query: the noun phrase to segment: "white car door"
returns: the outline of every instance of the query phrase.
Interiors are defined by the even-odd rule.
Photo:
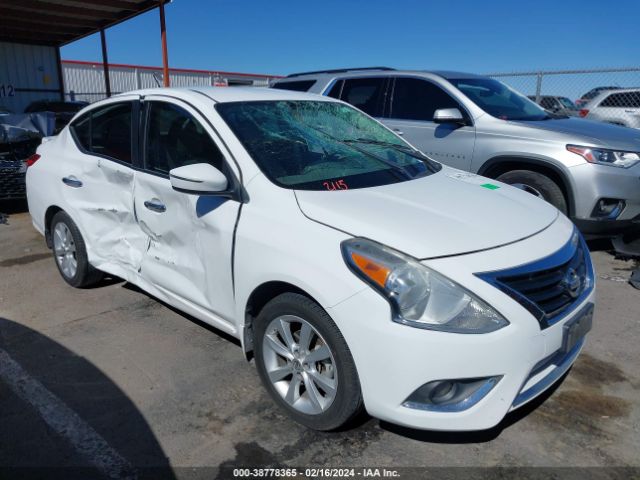
[[[439,109],[452,108],[458,108],[464,116],[466,112],[460,104],[439,86],[425,79],[410,77],[397,77],[392,87],[389,111],[385,118],[379,119],[386,125],[414,146],[432,158],[447,165],[464,170],[470,170],[475,143],[475,129],[473,125],[460,125],[451,123],[439,124],[433,122],[434,112]]]
[[[139,96],[128,96],[86,112],[70,125],[69,141],[76,144],[66,146],[60,165],[59,173],[65,206],[83,233],[91,261],[95,267],[124,276],[129,272],[135,272],[139,267],[146,240],[139,232],[134,214],[133,194],[135,171],[133,167],[137,154],[137,131],[133,126],[137,125]]]
[[[170,298],[179,301],[200,318],[223,327],[233,315],[233,293],[232,256],[234,228],[239,215],[241,203],[231,195],[201,196],[174,191],[170,183],[168,171],[181,166],[197,163],[209,163],[225,173],[231,185],[238,185],[238,176],[229,153],[221,145],[209,123],[193,107],[178,100],[147,96],[144,101],[145,130],[143,140],[144,169],[135,175],[135,206],[139,229],[148,238],[149,246],[143,258],[140,273],[141,277]]]

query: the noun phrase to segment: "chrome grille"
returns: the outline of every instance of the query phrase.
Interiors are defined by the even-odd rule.
[[[516,300],[536,317],[543,329],[555,323],[572,311],[593,288],[593,271],[588,249],[580,234],[576,231],[569,242],[555,254],[533,263],[507,270],[478,274],[479,277],[489,282]]]

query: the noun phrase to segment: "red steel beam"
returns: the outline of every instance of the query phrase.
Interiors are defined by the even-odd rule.
[[[102,51],[103,64],[105,83],[106,96],[109,97],[111,96],[111,88],[109,70],[108,57],[106,41],[105,33],[104,29],[100,29],[100,35]]]
[[[160,21],[161,37],[162,49],[163,71],[163,81],[164,87],[169,87],[170,85],[167,44],[166,35],[165,12],[164,11],[164,0],[159,0],[159,11]]]

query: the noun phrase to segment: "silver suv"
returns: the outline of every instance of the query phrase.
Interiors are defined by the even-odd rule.
[[[580,111],[580,116],[591,119],[633,128],[640,128],[640,89],[636,88],[632,89],[618,89],[611,91],[602,91],[590,101],[584,105]]]
[[[289,75],[273,84],[272,88],[308,91],[341,99],[377,118],[420,150],[442,163],[464,170],[480,174],[521,188],[548,201],[570,217],[586,235],[611,237],[626,233],[640,233],[640,133],[628,128],[559,115],[546,111],[526,97],[500,82],[487,77],[455,72],[403,71],[379,67],[370,69],[332,70]]]

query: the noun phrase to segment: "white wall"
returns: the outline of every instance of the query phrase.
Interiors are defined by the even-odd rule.
[[[99,63],[76,63],[63,61],[62,63],[66,100],[72,99],[92,102],[105,98],[105,87],[103,66]],[[179,87],[196,86],[210,86],[225,79],[230,85],[237,81],[256,86],[269,86],[269,77],[257,75],[236,75],[226,72],[190,71],[170,70],[170,78],[171,86]],[[117,66],[111,65],[109,69],[112,94],[143,88],[152,88],[158,86],[154,76],[161,85],[163,76],[162,69],[138,68],[134,66]]]

